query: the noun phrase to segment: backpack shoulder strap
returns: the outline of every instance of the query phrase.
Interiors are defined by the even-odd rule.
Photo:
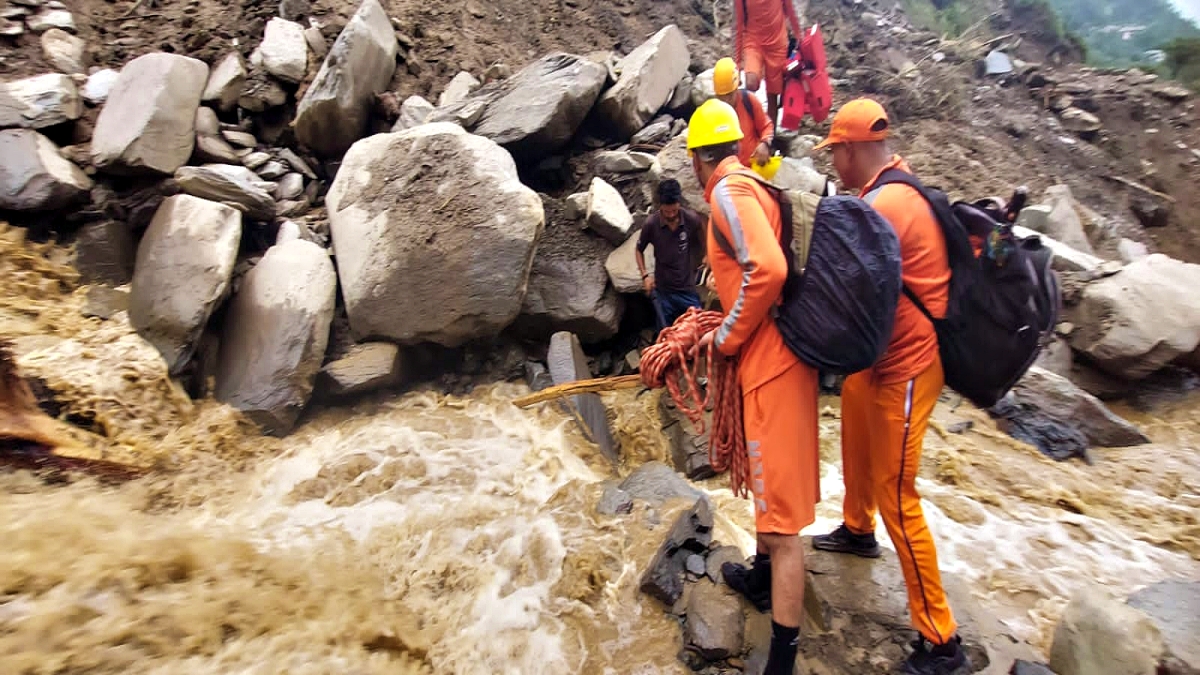
[[[897,168],[893,168],[885,171],[881,174],[866,196],[868,203],[872,203],[880,190],[888,184],[902,184],[913,188],[926,202],[943,229],[956,220],[953,214],[949,209],[948,203],[943,203],[930,197],[928,189],[915,175]]]
[[[780,207],[781,235],[780,241],[787,263],[789,275],[794,272],[794,257],[791,252],[793,235],[792,206],[790,201],[781,189],[753,171],[745,170],[739,170],[728,173],[724,180],[731,176],[742,176],[753,180],[768,191]],[[735,260],[737,256],[731,244],[719,228],[714,225],[712,229],[714,237],[718,245],[725,254]]]
[[[785,256],[789,275],[795,272],[794,265],[794,256],[792,252],[794,237],[793,205],[782,188],[775,185],[754,171],[748,170],[731,171],[731,175],[743,176],[753,180],[766,189],[771,196],[775,199],[780,211],[781,229],[780,243]],[[801,233],[805,250],[811,238],[811,227],[808,232]],[[803,257],[807,260],[807,254]]]
[[[915,175],[897,168],[891,168],[881,174],[864,197],[864,201],[872,205],[884,186],[891,184],[902,184],[913,188],[929,206],[943,231],[953,214],[943,212],[936,200],[931,199],[924,185]],[[936,325],[936,321],[925,305],[905,283],[902,288],[903,293],[917,308],[923,315]]]

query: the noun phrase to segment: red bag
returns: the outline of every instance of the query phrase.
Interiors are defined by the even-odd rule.
[[[805,103],[808,111],[816,122],[821,123],[828,117],[832,104],[832,87],[826,67],[827,63],[822,34],[818,24],[812,27],[800,40],[799,51],[803,66],[799,73],[801,83],[805,92]]]
[[[807,93],[801,80],[800,73],[801,66],[798,54],[788,65],[785,72],[782,100],[782,117],[780,121],[780,127],[785,130],[794,131],[798,129],[806,110],[806,103]]]

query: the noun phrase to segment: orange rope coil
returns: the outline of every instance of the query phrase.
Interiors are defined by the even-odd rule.
[[[729,470],[732,490],[739,497],[747,497],[750,474],[744,431],[741,396],[736,359],[724,356],[712,345],[697,357],[708,363],[707,394],[702,396],[696,368],[691,357],[691,351],[706,333],[719,327],[724,319],[723,313],[690,308],[674,324],[661,330],[657,342],[644,350],[641,357],[641,374],[643,383],[650,388],[667,388],[674,401],[700,435],[705,432],[705,410],[711,407],[713,411],[712,431],[709,435],[709,460],[715,472]]]

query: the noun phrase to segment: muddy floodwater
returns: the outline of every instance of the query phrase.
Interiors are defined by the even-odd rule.
[[[681,505],[637,506],[629,516],[607,517],[594,511],[605,480],[615,477],[607,462],[550,406],[519,411],[510,399],[528,391],[522,384],[487,384],[462,397],[420,390],[314,414],[286,439],[261,438],[228,409],[210,401],[192,403],[167,377],[157,353],[133,334],[123,313],[105,322],[81,316],[85,297],[58,249],[24,244],[14,230],[0,231],[0,333],[12,338],[20,369],[61,395],[61,416],[91,430],[79,434],[87,453],[152,466],[152,477],[116,485],[88,479],[51,484],[20,471],[0,475],[0,673],[681,673],[679,626],[637,588],[639,576]],[[1200,579],[1200,398],[1183,399],[1148,414],[1120,409],[1154,441],[1147,446],[1094,452],[1095,464],[1056,463],[998,432],[986,416],[949,396],[938,406],[918,480],[944,569],[967,583],[982,606],[1000,618],[1014,635],[1047,650],[1054,625],[1073,591],[1095,581],[1124,594],[1162,579]],[[620,473],[668,453],[657,427],[655,394],[620,393],[609,398],[627,460]],[[822,501],[811,535],[841,521],[837,398],[822,400]],[[752,550],[752,516],[748,502],[732,498],[724,476],[702,482],[717,508],[716,539]],[[974,423],[966,433],[950,433],[962,420]]]

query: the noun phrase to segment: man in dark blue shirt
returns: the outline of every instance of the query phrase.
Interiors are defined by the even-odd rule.
[[[696,289],[696,271],[704,257],[704,240],[703,223],[700,215],[681,205],[681,186],[675,179],[665,179],[658,184],[658,212],[650,216],[641,230],[636,251],[636,261],[643,280],[644,289],[655,303],[662,323],[659,329],[671,324],[690,307],[702,307]],[[653,275],[647,273],[644,256],[645,247],[654,246],[655,271]]]

